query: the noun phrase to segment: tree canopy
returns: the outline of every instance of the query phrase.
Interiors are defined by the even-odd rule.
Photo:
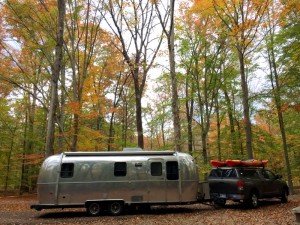
[[[290,186],[300,183],[299,123],[300,103],[299,95],[300,85],[300,13],[300,1],[223,0],[147,1],[124,0],[76,1],[46,0],[41,1],[23,0],[6,0],[1,3],[0,36],[0,169],[0,191],[17,190],[21,192],[34,190],[39,166],[45,157],[65,151],[118,151],[126,147],[140,147],[154,150],[173,149],[190,153],[197,160],[201,177],[209,171],[209,159],[248,158],[268,159],[270,167],[287,178]]]

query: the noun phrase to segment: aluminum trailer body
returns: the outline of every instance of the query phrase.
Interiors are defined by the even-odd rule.
[[[132,205],[175,204],[185,204],[197,202],[199,196],[198,187],[199,180],[197,166],[193,158],[189,154],[172,151],[116,151],[112,152],[66,152],[61,154],[48,157],[43,163],[39,174],[37,186],[38,196],[38,204],[30,206],[37,210],[52,208],[86,207],[89,214],[94,215],[98,215],[103,209],[107,209],[111,214],[116,215],[120,214],[125,206]]]

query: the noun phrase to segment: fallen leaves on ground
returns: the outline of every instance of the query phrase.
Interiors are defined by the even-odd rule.
[[[300,194],[291,196],[288,203],[281,203],[277,200],[261,201],[261,206],[257,209],[245,209],[239,204],[231,202],[225,206],[225,208],[216,209],[211,205],[200,204],[168,206],[154,206],[149,212],[137,211],[126,211],[123,215],[115,217],[105,214],[98,217],[89,217],[84,209],[56,209],[39,211],[31,210],[30,205],[36,203],[36,196],[10,197],[0,197],[0,218],[1,224],[89,224],[105,224],[140,225],[144,224],[151,225],[163,224],[174,225],[181,225],[186,224],[199,225],[203,224],[207,225],[224,224],[228,225],[239,224],[263,224],[267,225],[280,224],[296,224],[295,220],[295,216],[292,212],[293,208],[300,206]]]

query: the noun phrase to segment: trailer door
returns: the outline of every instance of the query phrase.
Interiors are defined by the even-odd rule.
[[[180,198],[181,194],[181,190],[179,172],[179,168],[178,161],[167,161],[166,164],[166,188],[167,198],[167,202],[180,202],[181,200]]]
[[[56,193],[57,202],[59,205],[70,204],[72,194],[75,189],[75,187],[72,182],[74,178],[74,163],[62,163],[61,168],[59,181],[57,185],[57,195]]]
[[[149,168],[148,191],[148,195],[149,203],[157,203],[166,202],[166,181],[165,183],[166,176],[166,172],[165,168],[164,161],[163,159],[149,159],[148,162]]]

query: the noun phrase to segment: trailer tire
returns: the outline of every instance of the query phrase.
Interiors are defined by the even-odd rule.
[[[114,216],[116,216],[120,215],[123,211],[124,206],[123,202],[118,201],[114,201],[114,202],[109,203],[108,208],[109,213]]]
[[[92,203],[88,203],[86,207],[86,209],[89,215],[92,216],[99,216],[102,210],[102,207],[100,203],[98,202],[90,202]]]

